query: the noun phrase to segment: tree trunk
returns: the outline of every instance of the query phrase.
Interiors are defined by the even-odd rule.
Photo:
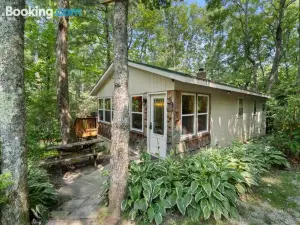
[[[69,105],[69,99],[68,76],[67,59],[68,51],[67,53],[68,47],[68,23],[69,17],[63,16],[59,18],[58,28],[57,45],[56,53],[57,55],[56,68],[57,66],[57,103],[59,119],[60,128],[61,134],[62,144],[68,144],[70,137],[70,123],[71,119]],[[69,0],[59,0],[59,8],[69,8]]]
[[[108,69],[111,63],[111,53],[110,55],[111,47],[110,41],[109,24],[109,17],[108,6],[106,3],[105,8],[105,12],[104,10],[105,16],[105,29],[106,39],[105,37],[106,45],[106,69]]]
[[[257,75],[258,65],[254,57],[252,59],[251,55],[251,51],[250,50],[251,46],[249,38],[250,38],[249,31],[249,2],[250,1],[246,0],[245,5],[245,10],[240,4],[238,5],[244,13],[245,21],[245,25],[241,19],[240,21],[244,35],[244,54],[245,60],[247,60],[251,63],[252,67],[252,74],[250,74],[249,78],[246,82],[244,88],[247,89],[250,84],[252,79],[253,79],[254,90],[257,91]]]
[[[274,55],[271,71],[269,75],[267,87],[268,92],[270,92],[275,82],[276,83],[278,80],[278,70],[282,53],[282,38],[283,34],[282,27],[282,23],[284,15],[285,3],[286,3],[285,0],[280,0],[280,4],[278,14],[279,12],[276,30],[275,43],[275,57]]]
[[[1,21],[0,24],[0,92],[0,136],[1,162],[1,173],[10,173],[12,178],[13,184],[4,192],[8,199],[8,203],[1,210],[1,220],[0,224],[5,225],[17,224],[20,225],[25,225],[29,224],[28,204],[27,175],[27,154],[25,132],[25,126],[26,120],[25,112],[24,71],[24,18],[19,16],[17,17],[10,17],[0,16]],[[15,9],[21,9],[25,8],[25,0],[19,0],[11,1],[9,0],[0,1],[0,8],[3,9],[7,6],[11,6]]]
[[[300,85],[300,12],[298,15],[298,77],[297,82],[298,80],[298,85]],[[298,13],[300,10],[300,4],[298,4],[298,10],[299,8]]]
[[[112,124],[112,136],[111,155],[110,164],[111,172],[110,177],[109,206],[110,218],[112,218],[110,224],[114,225],[116,221],[119,221],[121,212],[121,203],[124,197],[126,191],[128,174],[129,152],[128,148],[129,138],[129,105],[128,82],[128,35],[127,31],[128,9],[128,0],[115,0],[114,23],[114,95],[113,99],[114,111],[114,116]]]

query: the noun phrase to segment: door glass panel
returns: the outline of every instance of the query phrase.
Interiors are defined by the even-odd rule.
[[[164,135],[164,98],[155,98],[153,104],[153,133],[161,135]]]

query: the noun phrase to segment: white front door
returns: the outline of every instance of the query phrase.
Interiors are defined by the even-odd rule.
[[[154,95],[150,95],[150,109],[149,111],[150,113],[148,117],[149,121],[148,126],[149,130],[148,135],[149,133],[148,150],[149,152],[154,155],[158,155],[163,158],[166,157],[167,141],[167,124],[166,101],[166,95],[164,94],[152,94]]]

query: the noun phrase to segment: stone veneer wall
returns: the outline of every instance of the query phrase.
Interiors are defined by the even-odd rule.
[[[174,151],[175,154],[182,153],[193,150],[199,149],[209,145],[211,141],[211,137],[209,132],[199,135],[195,135],[185,140],[180,140],[181,136],[181,91],[176,91],[172,90],[167,92],[167,150],[170,154],[170,151]],[[131,150],[138,151],[147,151],[147,101],[143,101],[144,117],[144,125],[143,132],[134,131],[130,131],[130,141],[129,143]],[[98,122],[98,134],[110,140],[111,138],[111,124],[104,123],[102,122]],[[144,94],[144,99],[147,99],[147,94]]]
[[[130,131],[130,135],[129,146],[131,150],[136,151],[147,151],[147,101],[144,101],[143,104],[143,118],[144,122],[143,127],[143,132],[135,131]],[[111,140],[111,124],[100,122],[98,122],[98,134],[110,140]],[[147,94],[143,94],[143,99],[147,99]]]
[[[129,146],[131,150],[136,151],[147,151],[147,139],[144,133],[135,131],[130,131],[130,135]],[[98,122],[98,134],[110,140],[111,140],[111,124],[104,123],[102,122]]]
[[[199,149],[209,145],[211,141],[211,137],[209,132],[198,135],[198,134],[184,140],[180,140],[181,138],[181,91],[168,91],[167,96],[167,109],[168,117],[167,115],[168,129],[167,143],[168,145],[168,152],[172,151],[176,154],[182,153],[190,151]],[[209,126],[210,128],[210,123]]]

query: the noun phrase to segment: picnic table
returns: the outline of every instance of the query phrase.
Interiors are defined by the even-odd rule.
[[[41,162],[41,165],[44,165],[59,164],[61,169],[61,163],[79,159],[88,157],[94,159],[94,165],[97,166],[97,160],[100,156],[104,155],[104,152],[98,152],[98,144],[103,142],[103,140],[99,139],[93,139],[91,140],[77,142],[64,145],[51,146],[46,149],[46,151],[51,151],[55,150],[58,151],[58,157],[53,157]]]

